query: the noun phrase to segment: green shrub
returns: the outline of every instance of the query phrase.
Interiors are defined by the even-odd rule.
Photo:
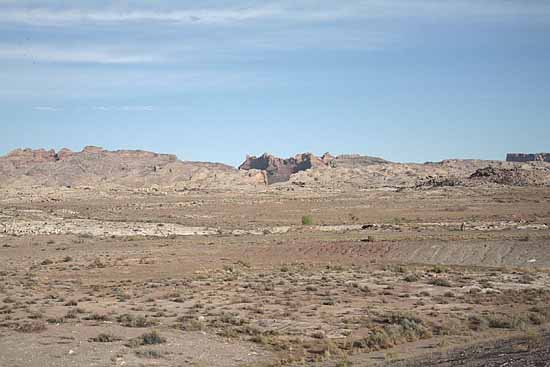
[[[311,215],[303,215],[301,221],[303,226],[304,225],[312,225],[313,223],[313,219]]]

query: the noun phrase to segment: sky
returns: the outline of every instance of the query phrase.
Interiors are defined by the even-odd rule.
[[[181,159],[222,162],[237,166],[246,155],[267,152],[286,157],[302,152],[360,153],[403,162],[435,161],[450,158],[504,159],[507,152],[550,152],[550,0],[288,0],[280,1],[240,0],[76,1],[0,0],[0,155],[21,147],[81,150],[85,145],[97,145],[109,149],[142,149],[175,154]]]

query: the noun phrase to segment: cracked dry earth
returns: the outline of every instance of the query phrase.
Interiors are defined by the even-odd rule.
[[[268,191],[260,193],[156,193],[96,191],[72,189],[53,191],[1,191],[0,213],[0,366],[322,366],[546,366],[549,359],[550,287],[550,191],[546,188],[491,187],[451,188],[406,192],[371,191],[325,194]],[[312,217],[313,225],[301,225],[304,214]]]

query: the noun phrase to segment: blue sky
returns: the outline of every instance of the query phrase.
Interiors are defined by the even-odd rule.
[[[255,1],[44,1],[0,0],[0,155],[18,147],[68,148],[79,150],[90,143],[111,149],[136,148],[177,154],[180,159],[218,161],[238,165],[247,153],[260,154],[266,151],[285,156],[305,151],[377,155],[396,161],[424,161],[451,158],[502,159],[508,151],[550,151],[550,0],[475,0]]]

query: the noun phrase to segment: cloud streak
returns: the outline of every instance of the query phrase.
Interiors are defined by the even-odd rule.
[[[58,26],[80,24],[147,22],[155,22],[185,24],[227,24],[257,20],[312,21],[330,21],[353,18],[361,19],[378,18],[399,18],[420,17],[443,18],[478,17],[494,19],[508,19],[520,17],[532,17],[549,19],[550,13],[550,4],[546,1],[459,0],[375,0],[367,1],[357,0],[335,4],[330,1],[319,1],[314,4],[306,1],[283,1],[271,2],[243,3],[223,8],[218,7],[192,8],[176,4],[168,7],[148,8],[138,5],[128,8],[85,8],[56,6],[51,8],[46,6],[30,8],[18,6],[18,2],[8,1],[0,2],[0,22]]]
[[[51,62],[74,63],[113,64],[139,64],[160,62],[165,60],[158,56],[145,54],[133,53],[122,50],[104,49],[87,49],[63,48],[54,46],[42,45],[28,45],[24,46],[18,45],[0,45],[0,59],[9,60],[23,60],[35,62]]]
[[[161,22],[184,23],[224,23],[272,17],[279,13],[275,8],[264,8],[234,9],[217,9],[160,11],[148,10],[109,10],[105,11],[77,9],[69,10],[53,10],[45,8],[37,9],[6,9],[0,15],[0,21],[16,23],[24,23],[34,25],[66,25],[82,23],[109,23],[132,22]]]
[[[149,111],[153,111],[155,107],[148,105],[132,105],[128,106],[126,105],[124,106],[96,106],[92,107],[92,110],[99,111],[121,111],[132,112]]]
[[[39,111],[47,111],[51,112],[60,111],[63,109],[57,107],[49,106],[36,106],[32,109]]]

